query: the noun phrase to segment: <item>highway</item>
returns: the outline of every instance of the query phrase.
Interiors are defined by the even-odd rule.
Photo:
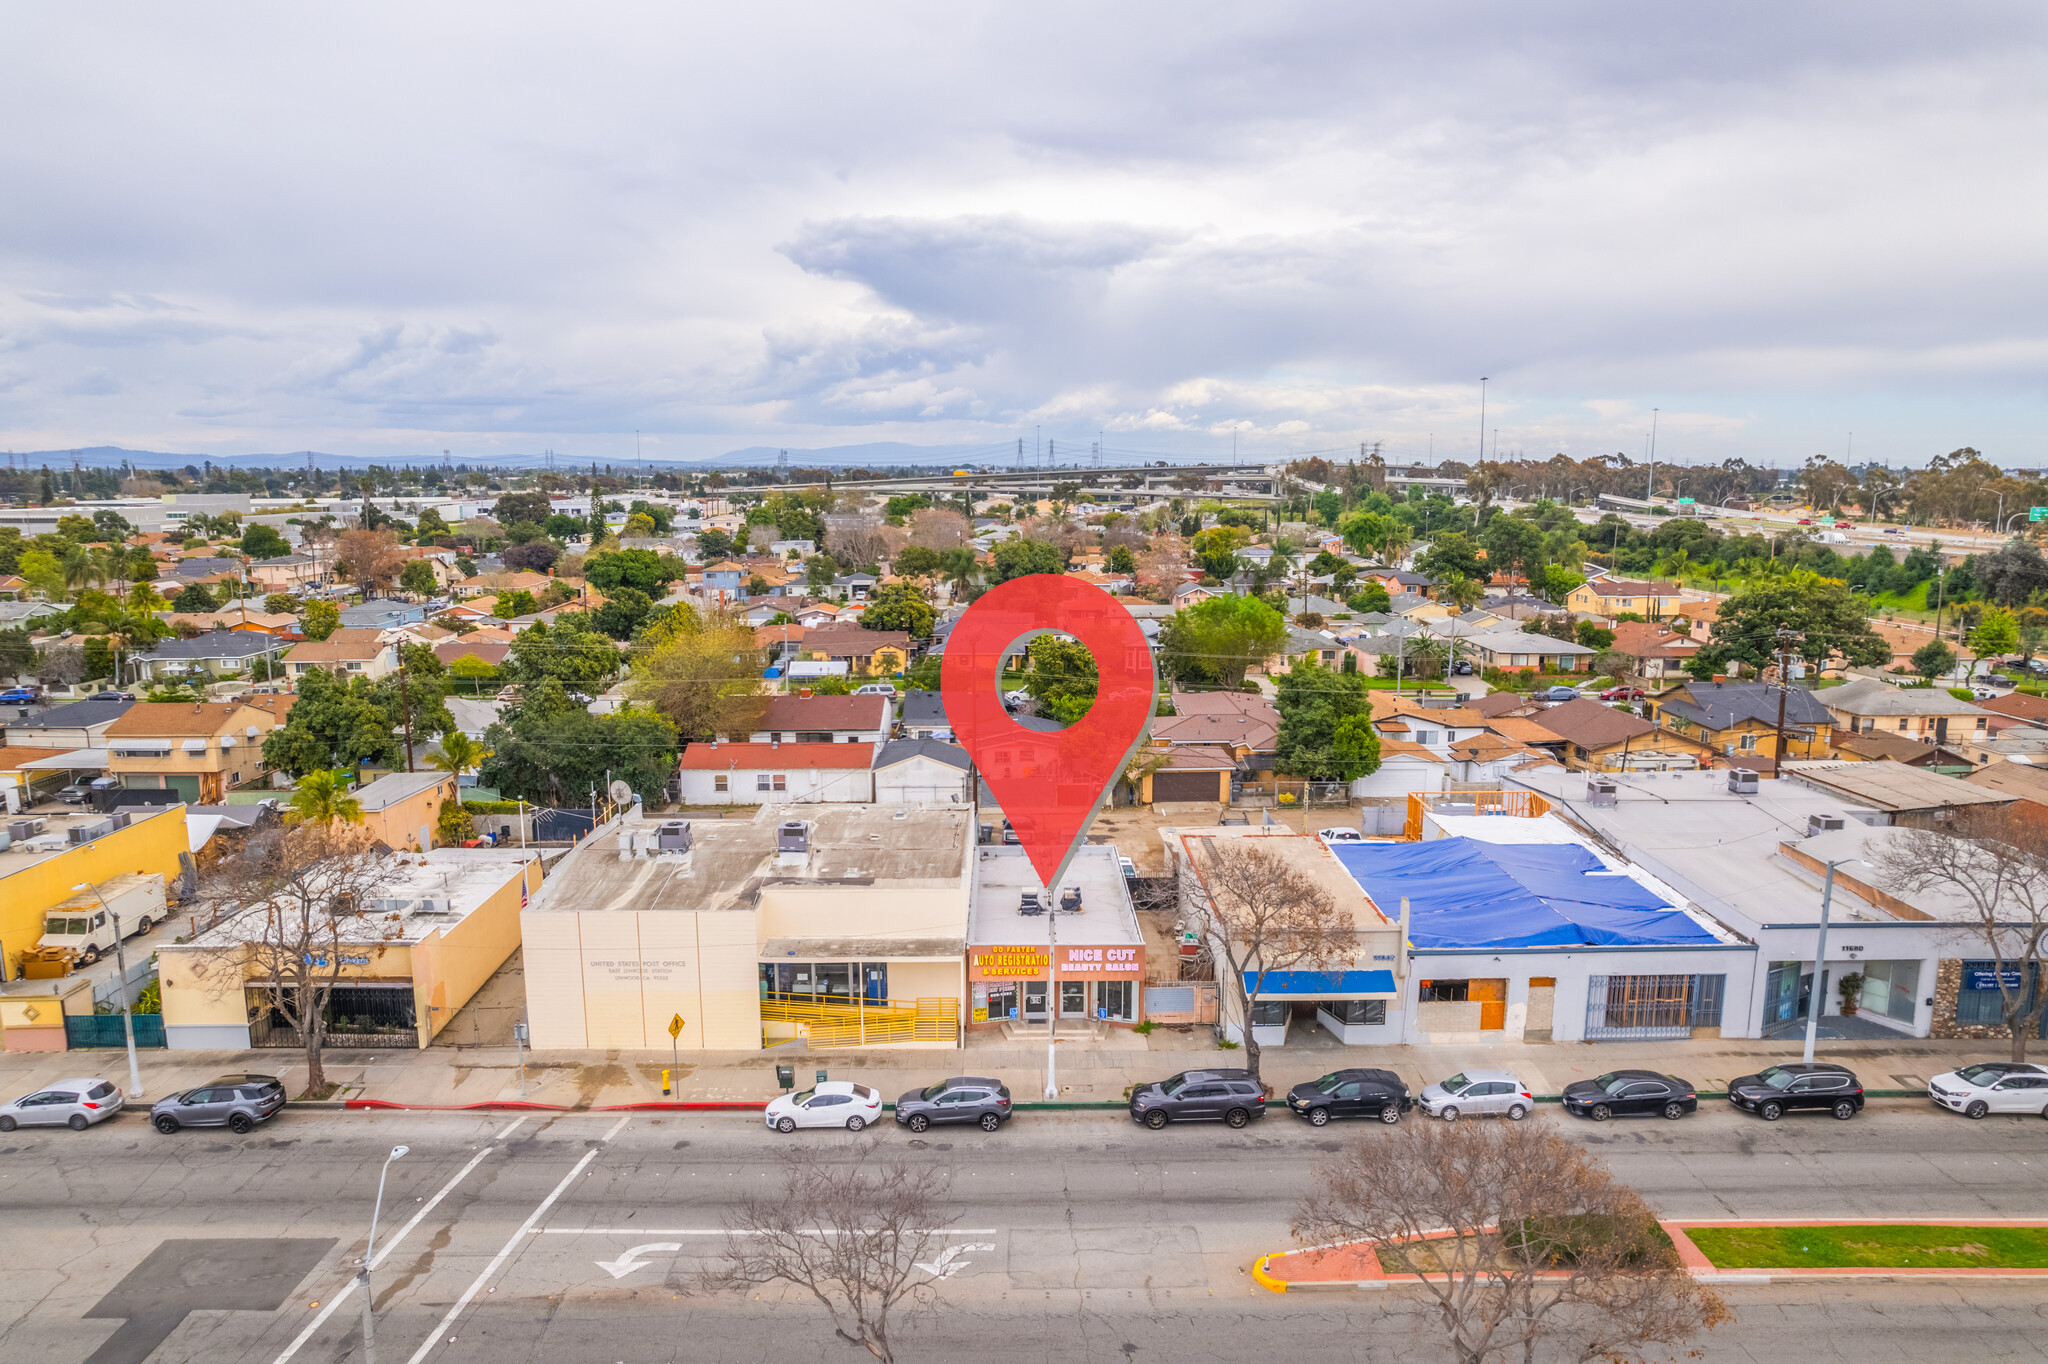
[[[0,1224],[9,1230],[9,1273],[0,1279],[0,1357],[60,1364],[203,1360],[359,1360],[360,1299],[348,1291],[385,1151],[401,1142],[412,1151],[391,1167],[374,1285],[379,1359],[407,1364],[520,1364],[524,1361],[785,1360],[827,1353],[866,1359],[833,1339],[820,1308],[783,1294],[702,1294],[693,1277],[719,1248],[722,1215],[742,1194],[771,1186],[780,1152],[798,1144],[846,1153],[865,1146],[941,1165],[951,1174],[956,1251],[938,1267],[940,1312],[901,1334],[899,1359],[936,1361],[992,1352],[1020,1360],[1319,1358],[1441,1358],[1414,1291],[1276,1296],[1254,1286],[1245,1270],[1255,1254],[1288,1247],[1287,1219],[1315,1161],[1348,1139],[1385,1140],[1378,1125],[1317,1131],[1279,1114],[1241,1133],[1213,1126],[1145,1132],[1114,1111],[1021,1115],[1005,1130],[766,1133],[753,1114],[289,1113],[247,1137],[191,1131],[164,1138],[130,1115],[85,1133],[23,1131],[0,1139]],[[1545,1111],[1671,1215],[2048,1216],[2048,1124],[2036,1119],[1963,1120],[1906,1100],[1881,1100],[1851,1124],[1822,1116],[1767,1125],[1715,1105],[1693,1119],[1591,1126]],[[2044,1285],[1984,1280],[1959,1284],[1804,1283],[1730,1287],[1737,1320],[1702,1343],[1710,1360],[1776,1357],[1792,1338],[1813,1359],[2040,1358],[2048,1330]]]

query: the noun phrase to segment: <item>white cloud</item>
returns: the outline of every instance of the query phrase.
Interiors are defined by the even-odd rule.
[[[0,267],[0,439],[20,449],[113,441],[180,449],[626,449],[638,427],[675,455],[756,443],[1005,442],[1035,423],[1077,442],[1106,430],[1192,452],[1244,441],[1305,448],[1384,440],[1402,452],[1471,456],[1479,446],[1477,375],[1490,374],[1487,425],[1507,448],[1634,449],[1654,407],[1682,458],[1796,459],[1853,426],[1859,452],[1913,461],[1966,440],[2013,464],[2048,460],[2038,375],[2048,350],[2048,262],[2037,245],[2048,189],[2038,130],[2048,119],[2047,17],[2031,7],[1837,4],[1692,12],[1599,4],[1350,11],[1301,6],[950,7],[916,14],[803,4],[771,10],[371,4],[340,11],[115,5],[111,24],[58,8],[15,14],[0,62]]]

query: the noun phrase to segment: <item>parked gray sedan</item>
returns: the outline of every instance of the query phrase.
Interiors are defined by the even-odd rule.
[[[1518,1078],[1504,1071],[1474,1069],[1459,1073],[1441,1082],[1426,1086],[1417,1099],[1417,1105],[1430,1115],[1454,1122],[1460,1116],[1501,1115],[1518,1122],[1532,1110],[1534,1103],[1532,1093]]]
[[[90,1077],[64,1080],[0,1107],[0,1133],[15,1131],[17,1126],[66,1125],[77,1132],[112,1116],[123,1108],[124,1096],[118,1086],[102,1078]]]

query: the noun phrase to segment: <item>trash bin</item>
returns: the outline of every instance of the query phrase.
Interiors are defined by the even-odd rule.
[[[794,1080],[794,1065],[777,1064],[775,1068],[777,1081],[781,1089],[787,1091],[793,1088]]]

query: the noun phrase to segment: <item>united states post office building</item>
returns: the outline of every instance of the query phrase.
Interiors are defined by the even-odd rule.
[[[747,819],[657,819],[631,813],[601,827],[560,862],[521,915],[531,1041],[537,1049],[670,1049],[670,1021],[684,1020],[674,1045],[685,1051],[757,1049],[785,1045],[927,1048],[958,1047],[968,991],[965,976],[966,925],[975,846],[972,810],[811,804],[765,806]]]

